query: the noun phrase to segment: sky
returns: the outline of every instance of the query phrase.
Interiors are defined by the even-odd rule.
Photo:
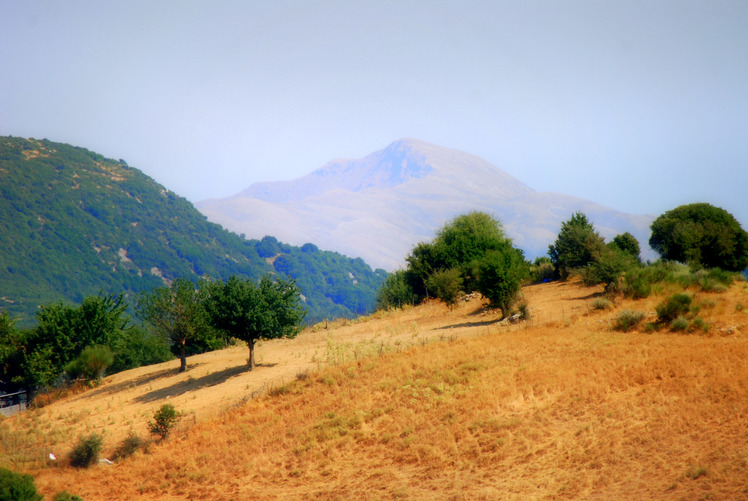
[[[428,0],[317,1],[171,0],[0,0],[0,135],[41,138],[81,146],[114,159],[123,159],[189,201],[230,196],[258,181],[294,180],[337,158],[361,158],[404,136],[479,155],[538,191],[552,191],[585,198],[628,213],[658,215],[683,203],[708,202],[728,210],[748,229],[748,51],[748,3],[743,0],[536,0],[450,1]]]

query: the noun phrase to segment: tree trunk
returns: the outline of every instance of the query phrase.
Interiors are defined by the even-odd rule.
[[[186,371],[187,366],[186,361],[186,347],[185,342],[184,340],[181,344],[180,349],[180,354],[181,364],[179,372],[181,373]]]
[[[254,340],[250,340],[247,344],[249,349],[249,355],[248,362],[249,370],[251,371],[255,368],[254,347],[255,342]]]

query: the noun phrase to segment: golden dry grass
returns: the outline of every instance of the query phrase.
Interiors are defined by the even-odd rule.
[[[42,492],[49,494],[65,489],[88,500],[173,499],[748,499],[748,314],[747,284],[740,282],[723,294],[696,293],[694,301],[702,306],[699,316],[711,324],[707,334],[615,332],[610,327],[622,308],[636,309],[651,316],[659,297],[637,302],[618,300],[613,310],[597,311],[591,306],[600,289],[554,282],[524,289],[534,317],[523,324],[496,326],[497,314],[484,311],[479,300],[462,303],[452,311],[434,303],[327,330],[307,330],[297,338],[260,345],[261,366],[251,374],[242,370],[247,351],[239,347],[191,358],[187,374],[175,374],[178,361],[108,377],[103,386],[3,423],[35,441],[43,458],[49,448],[64,454],[78,434],[89,431],[104,432],[106,454],[130,428],[145,436],[145,424],[155,408],[168,401],[188,415],[172,438],[118,464],[79,471],[63,466],[44,466],[41,461],[26,463]],[[262,388],[272,388],[269,395],[249,399]]]

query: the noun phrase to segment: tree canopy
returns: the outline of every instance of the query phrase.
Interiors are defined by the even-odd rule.
[[[232,276],[225,282],[215,282],[210,284],[206,307],[211,324],[229,336],[246,342],[249,350],[248,366],[250,371],[255,368],[255,344],[257,340],[287,337],[295,337],[300,330],[305,313],[300,303],[300,291],[293,280],[273,279],[266,275],[257,282]]]
[[[432,242],[421,242],[414,247],[408,257],[406,270],[397,272],[381,289],[379,295],[380,307],[388,307],[421,300],[430,295],[437,297],[449,305],[455,304],[460,291],[466,292],[479,291],[490,300],[492,305],[500,307],[504,315],[508,314],[519,293],[521,280],[527,275],[528,268],[521,251],[513,247],[511,240],[504,233],[500,222],[486,213],[475,211],[456,217],[439,230]]]
[[[681,206],[666,212],[657,218],[651,225],[652,234],[649,241],[650,245],[664,259],[682,262],[694,266],[701,266],[711,268],[720,268],[730,271],[742,271],[748,267],[748,236],[739,223],[729,212],[706,203],[696,203]]]
[[[186,371],[187,366],[186,361],[188,344],[197,342],[206,337],[210,330],[203,304],[203,293],[194,283],[186,279],[177,279],[168,287],[161,287],[139,295],[137,309],[139,317],[153,326],[155,330],[176,347],[181,361],[180,372]]]
[[[604,246],[604,240],[595,230],[593,225],[582,212],[575,212],[568,221],[562,223],[561,229],[554,244],[550,245],[548,254],[555,268],[556,276],[566,280],[574,269],[579,269],[588,265],[601,253]]]

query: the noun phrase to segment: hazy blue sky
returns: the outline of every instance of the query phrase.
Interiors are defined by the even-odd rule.
[[[411,137],[477,154],[539,191],[554,191],[580,196],[626,212],[658,214],[685,202],[706,201],[730,210],[748,230],[748,83],[748,4],[745,0],[499,1],[202,1],[0,0],[0,134],[48,139],[82,146],[113,158],[122,158],[190,201],[231,195],[257,181],[294,179],[336,158],[359,158],[403,137]]]

